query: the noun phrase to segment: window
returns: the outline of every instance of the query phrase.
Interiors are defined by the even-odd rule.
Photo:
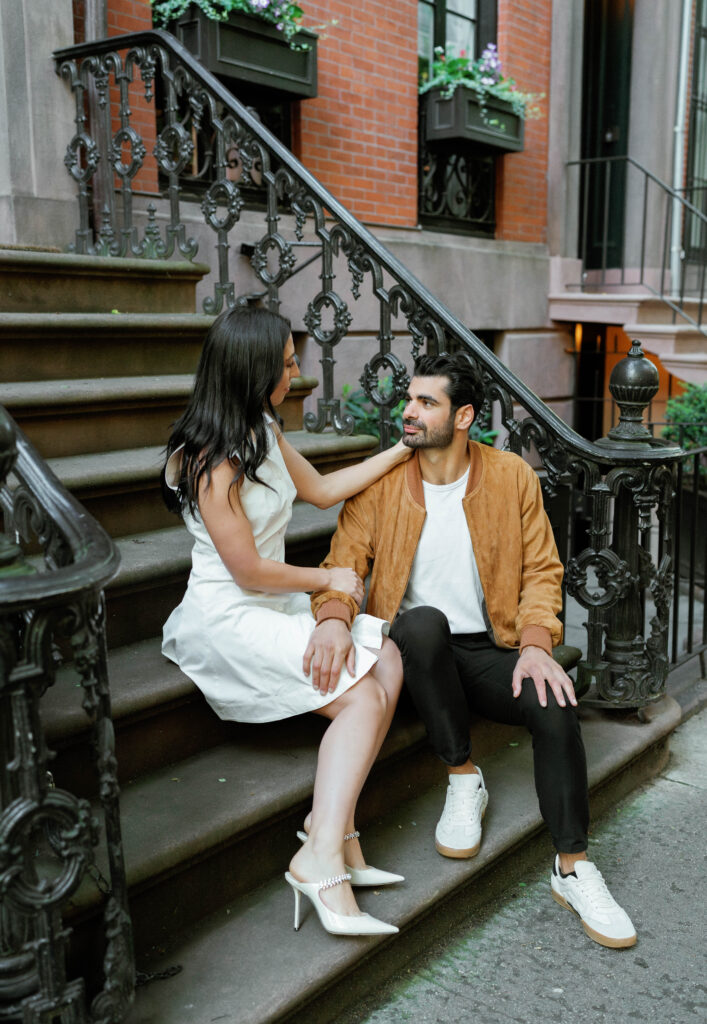
[[[459,56],[463,53],[472,58],[478,57],[486,45],[496,40],[496,0],[420,0],[418,7],[418,63],[421,77],[429,74],[435,47],[441,47],[454,56]]]
[[[438,146],[425,141],[425,113],[421,110],[418,211],[421,224],[439,230],[492,237],[495,230],[495,156],[468,143],[457,146]],[[441,47],[452,56],[467,55],[471,60],[479,56],[488,43],[496,41],[496,0],[418,0],[418,66],[422,82],[430,73],[435,48]]]

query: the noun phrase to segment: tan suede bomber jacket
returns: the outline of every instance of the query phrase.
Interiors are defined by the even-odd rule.
[[[533,644],[549,652],[562,640],[562,627],[556,613],[560,610],[563,569],[543,504],[539,477],[519,456],[469,441],[470,475],[463,503],[484,595],[484,614],[490,638],[501,648],[523,648]],[[418,452],[347,502],[341,512],[325,567],[353,567],[364,581],[372,570],[366,612],[392,622],[404,596],[426,513]],[[312,595],[312,610],[318,622],[331,617],[342,619],[350,626],[359,609],[352,597],[337,591],[319,592]]]

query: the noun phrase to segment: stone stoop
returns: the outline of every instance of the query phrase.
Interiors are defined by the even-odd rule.
[[[211,319],[194,313],[194,287],[202,268],[185,265],[0,252],[0,395],[59,476],[115,538],[123,562],[106,592],[109,664],[130,904],[141,969],[169,947],[169,963],[180,957],[186,968],[178,978],[140,990],[132,1024],[203,1024],[220,1014],[243,1022],[286,1019],[313,1002],[339,999],[373,979],[381,963],[399,961],[436,918],[436,907],[463,899],[477,876],[535,835],[539,828],[527,743],[519,731],[479,722],[474,727],[475,753],[490,776],[492,807],[482,854],[473,862],[448,863],[435,854],[430,837],[445,791],[439,765],[425,748],[422,725],[403,705],[362,795],[359,818],[371,860],[408,875],[404,887],[362,894],[362,907],[401,924],[403,934],[390,941],[331,939],[309,915],[299,936],[291,932],[292,899],[281,878],[297,842],[294,833],[310,805],[317,749],[324,722],[312,715],[261,727],[220,722],[188,679],[161,655],[159,638],[164,621],[181,598],[190,564],[190,538],[178,520],[164,512],[159,494],[160,451],[188,393],[203,337]],[[44,698],[42,710],[56,784],[95,801],[89,782],[90,738],[75,670],[66,664]],[[667,704],[653,722],[640,726],[608,718],[599,722],[587,711],[594,788],[634,763],[651,765],[665,747],[670,711]],[[359,460],[373,449],[374,439],[302,432],[302,403],[317,381],[301,378],[282,409],[289,440],[324,471]],[[87,976],[89,989],[103,953],[97,926],[105,899],[86,876],[65,916],[72,928],[70,970]],[[287,559],[296,564],[317,564],[327,551],[337,512],[296,503],[286,539]],[[30,303],[35,290],[45,289],[45,305]],[[98,863],[105,872],[105,851],[98,850]]]
[[[308,903],[299,933],[292,930],[293,897],[282,875],[296,844],[297,815],[288,814],[273,826],[277,841],[266,835],[254,839],[250,854],[280,868],[271,879],[228,902],[195,927],[174,935],[168,917],[147,930],[166,933],[157,955],[140,960],[140,968],[156,972],[178,963],[182,973],[140,988],[126,1024],[200,1024],[221,1019],[250,1024],[291,1021],[313,1024],[331,1021],[452,926],[507,885],[532,850],[547,855],[549,876],[552,855],[549,840],[544,837],[533,782],[531,741],[521,730],[507,730],[505,736],[496,735],[497,749],[479,755],[490,795],[481,851],[473,860],[449,860],[435,853],[434,828],[444,800],[444,773],[423,748],[408,759],[407,787],[390,788],[374,775],[365,790],[383,787],[376,812],[363,816],[365,850],[370,862],[405,875],[405,882],[393,887],[356,891],[362,909],[400,926],[400,935],[377,938],[346,938],[326,935]],[[680,707],[669,696],[653,707],[647,721],[581,709],[588,758],[593,814],[603,811],[666,763],[669,734],[680,721]],[[250,799],[265,798],[279,779],[274,765],[266,777],[254,766],[244,769]],[[590,942],[576,919],[558,911],[557,928],[566,929],[567,943]],[[210,873],[204,893],[207,902],[226,889],[221,866]],[[229,786],[229,766],[219,758],[212,766],[227,782],[204,781],[215,801],[215,790]],[[156,809],[155,834],[166,825],[164,808]],[[193,814],[204,812],[185,794],[180,801]],[[291,734],[282,760],[294,765]],[[486,722],[474,729],[474,740],[482,738]],[[214,810],[214,829],[220,829],[220,811]],[[308,808],[307,799],[299,801],[300,815]],[[229,803],[225,793],[219,804]]]
[[[620,326],[631,339],[640,341],[644,350],[658,357],[667,371],[687,382],[704,383],[707,378],[707,322],[699,329],[674,314],[669,305],[650,293],[626,290],[600,292],[554,291],[548,296],[550,317],[556,321],[600,323]],[[699,300],[687,297],[683,303],[687,313],[697,322],[700,315]]]
[[[195,285],[207,268],[192,264],[76,257],[63,254],[0,250],[0,398],[59,478],[116,540],[123,561],[106,592],[109,671],[122,799],[122,819],[137,934],[151,945],[164,937],[163,923],[176,924],[175,906],[190,926],[229,899],[269,880],[273,868],[263,856],[253,860],[253,839],[285,813],[297,817],[310,797],[319,721],[299,722],[293,742],[304,751],[298,771],[292,773],[286,726],[251,732],[219,720],[190,681],[160,654],[162,623],[181,598],[190,566],[191,540],[180,521],[165,510],[160,496],[160,467],[170,427],[185,406],[205,333],[214,318],[195,313]],[[42,709],[56,784],[91,799],[91,740],[76,673],[68,663],[44,698]],[[301,376],[279,409],[289,441],[324,472],[359,461],[374,450],[375,438],[309,434],[302,429],[304,402],[319,382]],[[296,564],[317,564],[327,552],[339,509],[321,510],[296,502],[286,538],[287,560]],[[102,898],[86,878],[66,916],[76,928],[71,955],[79,974],[97,974],[102,950],[91,926],[102,909]],[[279,777],[284,791],[246,797],[244,782],[253,772],[267,777],[274,755],[286,757]],[[399,726],[387,759],[419,742],[419,733]],[[215,771],[226,765],[231,782],[206,797]],[[209,872],[216,867],[230,878],[222,893],[211,885]],[[173,784],[175,761],[190,784]],[[201,802],[204,814],[193,816],[188,810]],[[168,818],[154,832],[161,807]]]

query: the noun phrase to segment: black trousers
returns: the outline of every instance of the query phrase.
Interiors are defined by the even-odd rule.
[[[548,707],[540,706],[532,679],[524,679],[520,697],[513,698],[511,687],[512,675],[518,659],[518,651],[498,649],[485,634],[451,634],[446,616],[435,607],[419,607],[397,615],[389,632],[402,656],[405,682],[436,754],[450,767],[466,763],[471,753],[470,725],[472,711],[494,722],[525,726],[532,736],[535,785],[541,813],[558,852],[577,853],[586,850],[589,812],[586,761],[579,722],[574,708],[558,705],[548,686]]]

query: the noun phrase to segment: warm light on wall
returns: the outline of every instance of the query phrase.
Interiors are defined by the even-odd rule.
[[[575,326],[574,335],[575,351],[580,353],[582,342],[582,324],[578,322]]]

